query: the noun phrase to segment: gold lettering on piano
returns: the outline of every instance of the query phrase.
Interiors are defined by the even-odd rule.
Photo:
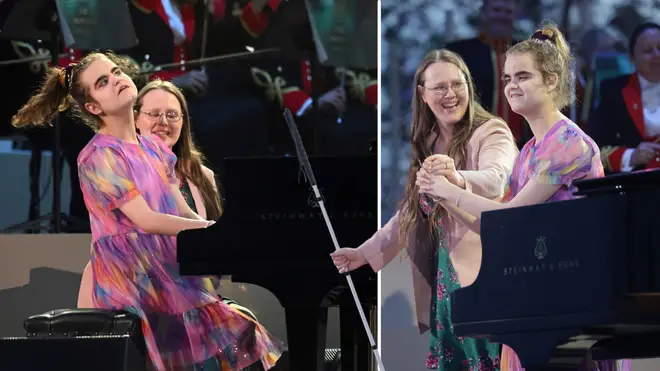
[[[320,212],[310,212],[272,213],[268,212],[260,214],[260,220],[266,221],[275,220],[280,220],[284,221],[289,220],[303,220],[324,219],[323,214]],[[374,213],[372,212],[354,210],[356,211],[332,212],[328,212],[329,219],[346,219],[350,220],[367,219],[374,219]]]
[[[534,263],[516,265],[505,267],[503,270],[503,276],[516,276],[535,273],[554,273],[563,272],[580,268],[580,259],[559,259],[552,261],[547,260],[548,250],[545,236],[540,236],[536,238],[536,242],[533,250],[533,254],[536,259]]]
[[[579,258],[574,260],[562,260],[550,263],[538,263],[526,265],[521,265],[505,267],[503,271],[503,276],[517,276],[527,274],[548,272],[546,273],[562,272],[580,268],[580,262]]]

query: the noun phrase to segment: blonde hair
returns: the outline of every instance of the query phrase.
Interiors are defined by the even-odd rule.
[[[546,22],[541,29],[537,30],[529,39],[514,45],[507,50],[505,58],[516,53],[530,53],[533,57],[536,68],[541,72],[545,82],[547,83],[553,74],[557,76],[557,86],[554,98],[556,106],[560,110],[572,104],[575,99],[575,88],[573,72],[574,59],[571,53],[569,45],[565,38],[556,25],[550,22]]]

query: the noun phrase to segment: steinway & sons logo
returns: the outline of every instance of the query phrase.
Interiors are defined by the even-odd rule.
[[[311,189],[307,199],[307,206],[311,209],[308,211],[302,211],[285,213],[281,212],[265,212],[260,214],[260,219],[265,221],[268,220],[303,220],[322,219],[324,218],[316,195]],[[347,211],[341,211],[337,212],[327,211],[330,219],[347,219],[351,220],[364,219],[374,219],[375,213],[370,211],[358,210],[351,210]],[[321,195],[322,195],[323,189],[319,188]],[[322,200],[325,202],[322,196]]]
[[[265,221],[268,220],[303,220],[322,219],[324,218],[322,213],[319,209],[318,211],[304,212],[292,212],[288,213],[276,212],[265,212],[260,214],[260,219]],[[332,212],[328,211],[328,215],[330,219],[348,219],[352,220],[363,219],[373,219],[375,213],[367,211],[355,210],[349,211]]]
[[[520,265],[505,267],[503,271],[503,276],[517,276],[525,274],[538,273],[548,273],[561,272],[580,268],[580,260],[578,259],[546,260],[548,250],[545,239],[545,236],[536,237],[536,243],[533,251],[536,261],[524,265]]]

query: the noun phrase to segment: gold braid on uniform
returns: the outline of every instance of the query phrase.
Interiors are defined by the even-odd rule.
[[[284,95],[288,93],[299,89],[293,86],[286,87],[287,83],[285,79],[281,76],[277,76],[273,78],[271,74],[264,70],[254,67],[251,68],[251,73],[254,83],[264,89],[264,93],[269,101],[277,100],[282,108],[284,104]]]
[[[613,170],[611,164],[609,160],[610,155],[614,152],[620,147],[616,146],[602,146],[600,150],[602,164],[606,169],[611,171]]]

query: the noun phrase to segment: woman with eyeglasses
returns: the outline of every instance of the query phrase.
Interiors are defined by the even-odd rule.
[[[488,113],[478,102],[470,72],[460,56],[448,50],[438,50],[428,53],[420,64],[414,77],[414,93],[412,105],[412,155],[404,197],[397,213],[388,223],[358,248],[342,248],[331,255],[335,265],[342,273],[353,270],[368,263],[376,273],[392,261],[406,247],[411,261],[417,321],[420,334],[430,330],[430,347],[426,362],[427,368],[449,371],[468,370],[499,369],[500,346],[485,339],[461,339],[456,337],[452,328],[449,295],[459,287],[469,285],[476,279],[481,263],[481,244],[479,236],[466,226],[471,222],[444,200],[435,201],[427,196],[419,194],[416,180],[419,173],[445,176],[453,184],[468,192],[492,199],[500,199],[518,152],[513,135],[504,121]]]

